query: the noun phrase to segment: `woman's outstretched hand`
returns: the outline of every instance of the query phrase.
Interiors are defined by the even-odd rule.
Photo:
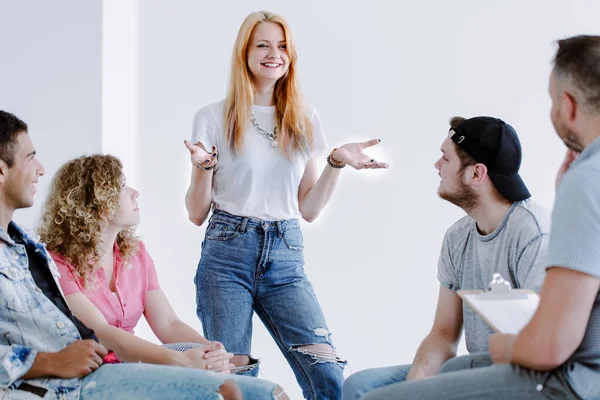
[[[217,164],[218,156],[217,149],[213,145],[211,153],[207,152],[203,145],[199,142],[194,145],[189,141],[185,139],[184,143],[190,153],[191,161],[193,165],[199,168],[208,168],[212,167]]]
[[[349,143],[342,146],[335,150],[332,156],[335,161],[344,163],[358,170],[363,169],[373,169],[388,168],[389,164],[376,160],[364,153],[364,150],[380,143],[381,139],[373,139],[366,142],[356,143]]]

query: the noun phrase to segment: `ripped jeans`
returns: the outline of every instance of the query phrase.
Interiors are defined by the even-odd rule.
[[[124,363],[122,364],[105,364],[92,373],[82,379],[79,400],[143,399],[150,400],[176,399],[181,400],[189,399],[224,400],[217,392],[225,380],[234,380],[237,384],[246,400],[277,399],[276,384],[262,379],[231,375],[191,368],[139,363]],[[58,394],[54,394],[53,398],[64,398]]]
[[[210,218],[195,279],[197,294],[197,313],[202,323],[206,339],[222,342],[226,349],[234,354],[250,355],[253,311],[257,313],[290,365],[306,399],[340,399],[343,385],[343,370],[346,364],[335,352],[324,316],[313,289],[304,272],[303,239],[297,220],[271,221],[261,221],[232,215],[217,209]],[[329,345],[332,352],[316,351],[307,347],[314,344]],[[258,362],[246,374],[256,376],[258,372]]]

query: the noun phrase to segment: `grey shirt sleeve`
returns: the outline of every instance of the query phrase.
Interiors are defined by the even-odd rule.
[[[557,192],[552,218],[552,231],[550,240],[551,244],[548,259],[547,267],[555,266],[576,270],[600,278],[600,201],[597,196],[600,191],[600,181],[597,170],[593,168],[587,168],[582,165],[578,165],[565,174]]]
[[[516,270],[517,287],[521,288],[530,289],[540,293],[545,276],[545,268],[547,264],[548,254],[549,236],[547,233],[543,233],[538,236],[529,242],[521,252],[517,261]]]
[[[441,251],[438,262],[438,279],[442,286],[450,290],[454,291],[461,290],[457,272],[452,262],[451,248],[448,231],[444,238]]]

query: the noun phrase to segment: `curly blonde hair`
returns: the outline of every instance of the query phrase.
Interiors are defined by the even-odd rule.
[[[119,200],[123,177],[122,164],[118,158],[110,155],[93,155],[80,157],[64,164],[53,178],[39,226],[39,234],[49,250],[65,258],[73,267],[75,275],[82,279],[84,287],[93,284],[94,272],[101,267],[98,263],[102,256],[101,250],[102,244],[100,235],[103,228],[119,210]],[[139,246],[139,240],[135,235],[134,228],[120,231],[116,240],[125,266],[130,257],[137,253]]]

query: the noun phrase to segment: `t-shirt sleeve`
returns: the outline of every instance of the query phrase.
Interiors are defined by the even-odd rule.
[[[195,144],[200,141],[204,146],[207,152],[211,151],[212,146],[217,146],[217,126],[215,120],[209,107],[204,107],[197,112],[193,120],[192,135],[192,139],[191,137],[192,144]]]
[[[329,149],[324,130],[320,118],[316,109],[312,109],[311,116],[311,121],[313,125],[313,144],[310,151],[310,159],[321,157],[327,153]]]
[[[452,262],[451,248],[448,231],[444,238],[438,262],[438,279],[441,285],[449,290],[456,291],[461,289],[457,273]]]
[[[545,276],[545,269],[548,259],[549,235],[546,233],[542,233],[525,246],[517,262],[516,271],[516,276],[518,287],[530,289],[540,293]]]
[[[162,290],[159,283],[157,274],[154,263],[152,258],[146,249],[145,245],[142,243],[140,243],[140,255],[143,261],[143,265],[146,270],[147,276],[148,286],[147,291],[158,290]]]
[[[63,259],[52,254],[51,255],[61,276],[59,279],[59,283],[63,292],[65,296],[82,291],[79,283],[79,279],[73,274],[72,266]]]
[[[564,175],[563,179],[558,189],[552,214],[552,220],[549,249],[548,267],[563,267],[579,271],[600,278],[600,182],[597,171],[584,165],[576,165]]]

